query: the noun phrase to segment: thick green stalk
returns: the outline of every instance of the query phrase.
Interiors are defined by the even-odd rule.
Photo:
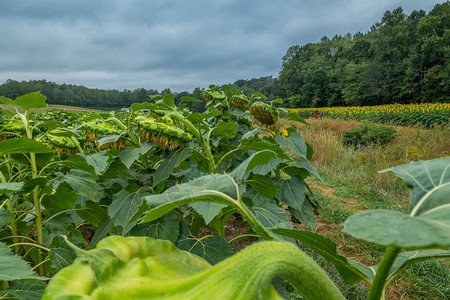
[[[83,149],[82,149],[80,144],[77,139],[73,136],[70,137],[70,138],[74,143],[76,146],[79,153],[84,153]]]
[[[122,130],[127,132],[128,137],[130,138],[132,143],[136,146],[140,147],[140,143],[138,138],[131,129],[130,124],[130,119],[128,119],[128,127],[124,125],[121,121],[114,117],[111,117],[106,120],[112,121]],[[140,156],[140,157],[145,168],[149,169],[150,165],[147,156],[143,155]]]
[[[200,146],[201,146],[203,151],[207,158],[211,173],[217,173],[216,166],[209,144],[208,144],[200,133],[198,129],[188,120],[184,118],[181,114],[176,111],[172,111],[163,117],[167,118],[169,117],[174,118],[178,121],[182,123],[185,127],[199,142]]]
[[[139,142],[136,136],[129,128],[130,127],[125,126],[121,121],[114,117],[111,117],[107,119],[107,121],[111,121],[115,123],[121,130],[126,131],[133,144],[134,144],[137,146],[139,146]]]
[[[241,214],[255,232],[257,234],[264,240],[281,241],[281,239],[279,238],[273,233],[266,228],[254,215],[248,208],[244,203],[238,203],[238,208]]]
[[[33,191],[33,198],[35,214],[36,228],[37,241],[41,246],[43,243],[43,229],[41,212],[40,203],[39,191],[39,187],[35,187]],[[32,179],[37,178],[37,171],[36,158],[35,153],[30,153],[30,157],[32,170]],[[41,263],[43,260],[42,252],[39,248],[37,251],[37,264]],[[43,277],[45,272],[43,263],[39,267],[39,275]]]
[[[40,206],[39,187],[36,186],[33,191],[33,200],[35,213],[36,229],[37,241],[41,246],[43,243],[43,231],[41,211]],[[33,139],[32,132],[29,125],[28,116],[28,110],[25,115],[18,113],[19,116],[23,123],[26,130],[26,134],[29,139]],[[30,162],[32,174],[32,179],[38,178],[38,173],[36,159],[36,153],[30,153]],[[42,252],[39,248],[37,251],[37,264],[39,264],[39,275],[44,277],[45,270],[43,264],[40,264],[43,260]]]
[[[394,262],[401,250],[401,248],[394,246],[389,246],[386,251],[382,259],[378,268],[374,279],[368,296],[368,300],[377,300],[382,299],[384,292],[386,281],[392,266]]]
[[[9,211],[11,215],[10,221],[11,223],[11,234],[14,236],[18,236],[18,234],[16,220],[13,204],[12,199],[12,197],[11,197],[7,199],[7,208]],[[14,253],[18,254],[19,250],[19,246],[16,246],[13,248],[14,252]],[[13,243],[17,243],[19,242],[18,238],[14,237],[13,239]]]
[[[263,240],[276,241],[282,241],[277,236],[266,228],[254,215],[243,202],[240,195],[239,189],[237,184],[235,183],[237,188],[238,194],[238,199],[234,199],[228,195],[224,193],[218,191],[212,190],[203,190],[203,192],[210,192],[218,195],[226,201],[220,202],[236,209],[249,224],[253,231],[260,236]]]

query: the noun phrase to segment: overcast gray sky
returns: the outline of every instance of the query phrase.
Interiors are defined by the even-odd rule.
[[[423,0],[278,0],[267,1],[245,0],[167,0],[0,0],[0,84],[9,79],[19,80],[45,79],[59,83],[75,84],[93,88],[108,89],[119,89],[152,88],[161,90],[167,87],[174,91],[191,91],[196,87],[206,87],[210,84],[225,84],[241,79],[248,79],[271,75],[277,77],[280,70],[282,57],[290,46],[319,41],[322,36],[361,32],[367,32],[374,23],[380,21],[384,12],[401,6],[407,14],[420,9],[430,11],[434,5],[445,1]]]

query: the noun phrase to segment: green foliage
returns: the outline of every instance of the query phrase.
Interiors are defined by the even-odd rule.
[[[447,101],[449,93],[449,73],[448,54],[450,29],[449,25],[450,5],[447,1],[437,5],[427,14],[422,10],[412,12],[409,16],[404,13],[401,7],[385,12],[380,21],[373,25],[367,34],[357,33],[353,35],[336,35],[332,38],[324,37],[318,42],[291,46],[284,56],[277,87],[278,97],[285,97],[290,107],[311,107],[380,105],[394,103]]]
[[[373,285],[373,290],[380,292],[391,279],[407,266],[419,260],[449,256],[446,251],[416,249],[423,247],[445,246],[446,235],[439,232],[433,225],[447,226],[447,205],[440,189],[431,187],[432,183],[446,186],[445,163],[432,161],[427,164],[429,182],[423,182],[422,165],[392,169],[412,187],[418,182],[428,193],[413,190],[412,212],[417,215],[402,218],[389,211],[376,215],[380,220],[372,220],[373,212],[350,217],[347,226],[348,232],[390,247],[387,256],[394,266],[389,269],[384,261],[377,267],[367,267],[337,254],[335,243],[315,233],[293,229],[293,221],[315,229],[314,212],[319,204],[305,182],[309,175],[321,178],[309,161],[313,150],[294,128],[282,129],[283,122],[305,122],[302,118],[283,109],[262,102],[266,97],[258,92],[246,98],[257,108],[252,117],[244,106],[230,105],[234,96],[243,94],[232,87],[210,86],[211,98],[205,106],[205,112],[198,113],[177,105],[175,96],[170,94],[151,96],[152,103],[134,104],[131,113],[33,113],[29,111],[4,116],[6,124],[16,120],[22,130],[0,142],[0,236],[4,247],[3,262],[13,261],[13,268],[5,268],[14,281],[4,278],[0,294],[21,297],[31,296],[32,292],[20,288],[42,290],[42,284],[19,284],[17,280],[55,276],[45,297],[69,288],[70,292],[107,298],[112,293],[144,293],[148,299],[151,285],[179,296],[178,292],[192,286],[194,292],[209,293],[216,284],[232,278],[236,284],[237,292],[225,285],[223,297],[245,295],[268,297],[277,295],[270,282],[276,274],[290,281],[304,295],[320,299],[340,296],[336,288],[314,263],[294,245],[296,240],[312,248],[335,266],[346,282],[353,283],[364,280]],[[239,213],[248,225],[251,235],[272,242],[259,244],[231,258],[234,249],[227,242],[226,221],[235,213]],[[139,272],[134,272],[143,266],[148,244],[156,243],[163,260],[156,259],[168,280],[149,279],[146,266]],[[204,263],[205,269],[184,274],[185,266],[177,276],[164,265],[174,252]],[[45,145],[70,138],[76,145],[71,157],[62,151],[56,152]],[[425,232],[424,223],[431,228],[430,238],[419,238],[410,246],[411,232],[399,232],[410,226]],[[383,227],[383,232],[393,233],[387,237],[366,227],[366,218],[381,226],[400,224],[396,232]],[[138,273],[139,280],[149,281],[149,285],[141,290],[132,288],[123,278],[131,278]],[[42,106],[42,98],[35,95],[22,104],[28,108]],[[181,139],[189,134],[182,148],[163,146],[168,140]],[[257,113],[270,118],[270,126],[256,126]],[[244,290],[240,284],[251,279],[264,273],[264,282],[248,284]],[[76,247],[68,248],[60,234],[66,235],[68,243],[95,250],[83,251]],[[166,239],[171,242],[155,241],[130,235]],[[313,280],[297,280],[306,271]],[[274,123],[274,116],[285,115],[285,120]],[[122,147],[100,147],[120,141]],[[245,264],[252,273],[243,280]],[[30,275],[29,262],[39,275]],[[171,270],[179,263],[176,259],[169,263]],[[174,250],[174,244],[190,253]],[[159,135],[158,139],[148,138],[150,134]],[[83,132],[89,138],[89,143],[82,138]],[[387,276],[380,279],[378,269]],[[267,268],[266,264],[285,267]],[[400,246],[413,252],[401,252]]]
[[[399,135],[394,127],[390,126],[382,125],[375,125],[368,122],[362,122],[360,127],[356,127],[344,132],[343,138],[343,142],[346,144],[355,146],[359,145],[361,146],[365,146],[373,144],[377,144],[382,145],[388,143],[394,139],[395,137]]]

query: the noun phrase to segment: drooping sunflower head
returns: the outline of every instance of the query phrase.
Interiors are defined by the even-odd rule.
[[[231,103],[235,106],[240,108],[244,108],[248,106],[250,103],[249,99],[244,95],[242,94],[240,95],[233,95],[230,99]]]
[[[273,127],[278,119],[279,115],[277,109],[265,103],[261,102],[255,102],[251,107],[250,112],[251,116],[260,124],[269,127]]]
[[[87,139],[92,142],[96,143],[97,141],[98,136],[103,135],[109,135],[120,134],[122,131],[114,127],[114,126],[107,122],[103,122],[99,124],[95,122],[86,122],[82,124],[82,127],[84,131],[86,139]]]
[[[215,103],[221,102],[225,100],[226,100],[226,95],[223,91],[205,90],[204,90],[202,94],[203,97],[208,101],[212,101]]]
[[[97,141],[99,136],[104,135],[118,135],[123,132],[119,129],[118,129],[108,122],[103,122],[99,124],[95,122],[88,122],[81,124],[84,131],[85,137],[88,141],[92,142],[94,145],[99,146]],[[100,146],[100,149],[111,149],[113,148],[118,150],[126,144],[125,138],[121,137],[117,141],[104,144]]]
[[[186,133],[183,129],[179,128],[174,124],[164,123],[156,120],[152,118],[146,118],[145,120],[141,120],[138,122],[139,128],[140,137],[148,142],[153,141],[159,147],[164,149],[175,150],[179,148],[184,147],[192,140],[192,136],[190,133]]]
[[[14,119],[1,124],[0,140],[6,139],[8,138],[12,138],[25,134],[25,128],[22,122]]]
[[[70,138],[66,136],[61,136],[57,134],[65,132],[57,129],[52,131],[46,135],[47,139],[47,141],[50,147],[61,153],[74,154],[77,152],[77,147],[74,141]]]
[[[126,142],[124,138],[120,137],[117,141],[113,142],[107,143],[100,145],[100,149],[105,150],[103,149],[109,150],[114,148],[115,149],[120,151],[121,148],[125,146],[126,146]]]

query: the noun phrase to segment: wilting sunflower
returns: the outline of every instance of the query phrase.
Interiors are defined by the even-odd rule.
[[[269,128],[272,128],[275,124],[278,119],[279,115],[277,109],[265,103],[261,102],[256,102],[251,106],[250,113],[251,115],[260,125],[265,126]]]
[[[241,94],[242,95],[233,95],[230,99],[231,103],[235,106],[240,108],[247,107],[250,103],[250,102],[246,96]]]
[[[123,132],[119,129],[115,128],[111,123],[105,122],[98,124],[95,122],[87,122],[82,124],[82,128],[84,129],[84,133],[87,140],[93,143],[98,146],[97,140],[100,135],[118,135]],[[100,149],[113,149],[120,150],[120,148],[126,145],[125,138],[121,137],[116,141],[109,143],[104,144],[100,146]]]
[[[65,153],[73,155],[77,152],[77,147],[74,141],[70,138],[65,136],[60,136],[56,134],[61,133],[65,132],[64,131],[56,129],[51,132],[52,133],[47,134],[47,141],[50,147],[61,153]]]
[[[225,100],[226,100],[226,94],[222,91],[204,90],[202,94],[205,100],[209,101],[213,101],[215,103],[221,102]]]
[[[165,149],[174,150],[179,148],[184,147],[192,140],[192,135],[177,127],[173,124],[158,122],[152,118],[148,118],[144,119],[140,119],[138,122],[140,138],[149,142],[152,141],[161,148]]]
[[[26,130],[22,122],[18,120],[10,120],[9,122],[1,124],[0,141],[10,138],[14,138],[18,136],[24,135]]]

